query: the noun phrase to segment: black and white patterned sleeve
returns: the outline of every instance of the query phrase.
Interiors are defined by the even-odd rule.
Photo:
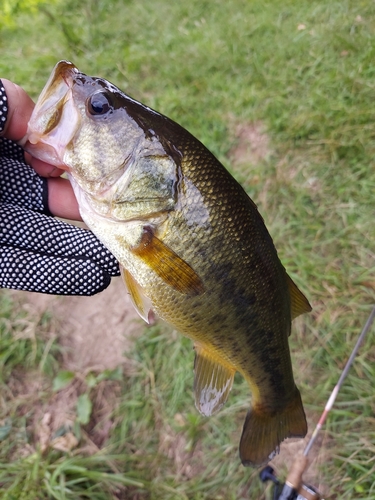
[[[112,255],[89,230],[82,229],[53,218],[49,212],[47,200],[47,181],[39,176],[32,168],[25,163],[22,149],[12,141],[0,137],[0,287],[19,289],[61,295],[92,295],[101,291],[109,285],[112,276],[119,275],[118,263]],[[3,129],[7,118],[7,102],[4,88],[0,81],[0,134]]]
[[[4,86],[0,79],[0,134],[3,132],[7,118],[8,111],[7,98]]]

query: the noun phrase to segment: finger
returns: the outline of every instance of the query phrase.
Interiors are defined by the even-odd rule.
[[[61,178],[51,178],[48,179],[48,204],[50,212],[57,217],[74,220],[82,220],[79,210],[77,201],[74,194],[72,187],[69,180]]]
[[[15,141],[20,140],[25,134],[27,130],[27,125],[35,104],[25,91],[21,87],[6,79],[1,79],[6,92],[8,103],[8,118],[2,135]],[[26,153],[25,156],[26,161],[35,169],[38,174],[44,177],[59,177],[64,171],[56,167],[37,159]]]
[[[25,153],[25,158],[27,163],[31,165],[38,174],[43,177],[57,177],[61,176],[65,171],[61,169],[36,158],[32,157],[29,153]]]
[[[15,141],[20,140],[25,134],[27,129],[27,125],[35,104],[25,91],[21,87],[6,79],[1,79],[6,92],[8,103],[8,117],[2,135]]]

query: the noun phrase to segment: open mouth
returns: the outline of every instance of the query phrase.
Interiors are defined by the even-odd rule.
[[[73,64],[66,61],[60,61],[55,67],[47,83],[39,97],[29,122],[26,134],[19,143],[23,149],[38,159],[65,170],[70,170],[64,161],[64,154],[67,147],[71,142],[80,125],[80,117],[75,105],[72,93],[73,79],[78,70]]]

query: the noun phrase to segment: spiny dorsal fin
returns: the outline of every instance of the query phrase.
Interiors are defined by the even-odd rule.
[[[198,295],[204,293],[204,287],[202,281],[190,265],[181,258],[161,240],[157,238],[152,229],[153,228],[145,227],[139,244],[135,247],[131,248],[132,252],[143,260],[147,265],[151,267],[158,276],[166,283],[181,293],[189,295]]]
[[[312,308],[304,294],[301,292],[297,286],[293,281],[287,273],[287,280],[291,301],[291,316],[292,320],[298,316],[304,313],[311,312]]]
[[[150,323],[149,316],[151,312],[151,302],[149,298],[145,296],[143,290],[130,273],[120,264],[120,269],[123,280],[127,289],[129,293],[133,304],[136,310],[142,319],[148,323]]]
[[[225,403],[231,390],[236,369],[230,365],[221,360],[199,344],[195,344],[195,350],[196,354],[194,368],[195,375],[194,382],[195,404],[199,412],[205,416],[209,416],[219,411]]]

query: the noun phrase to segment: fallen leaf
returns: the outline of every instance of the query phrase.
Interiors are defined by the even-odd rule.
[[[367,288],[370,288],[375,290],[375,281],[367,280],[369,281],[363,281],[359,282],[359,285],[363,286]]]
[[[51,419],[51,415],[49,412],[45,413],[37,429],[38,431],[39,444],[42,454],[48,448],[50,439],[51,431],[50,427]]]
[[[51,441],[51,446],[53,449],[65,452],[69,452],[70,451],[78,445],[78,441],[77,439],[72,432],[69,432],[64,435],[59,437],[58,437]]]

